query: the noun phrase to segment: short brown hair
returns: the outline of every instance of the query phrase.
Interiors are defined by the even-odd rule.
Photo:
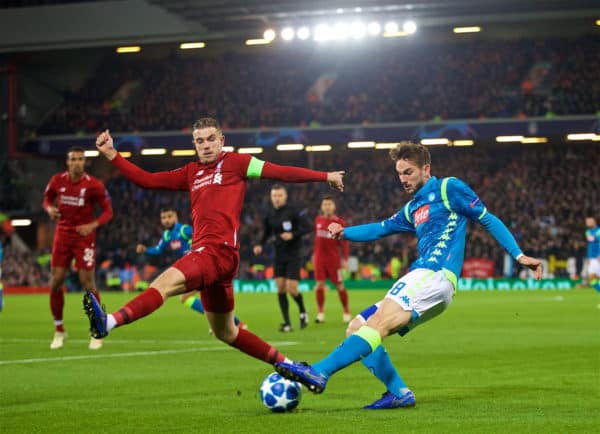
[[[271,188],[271,190],[283,190],[287,192],[287,190],[285,186],[281,184],[273,184]]]
[[[328,200],[333,202],[335,203],[334,197],[333,196],[328,194],[329,195],[325,195],[321,198],[321,202]]]
[[[431,164],[431,156],[427,147],[421,144],[417,144],[407,141],[403,141],[398,144],[396,148],[390,150],[390,157],[395,163],[399,160],[409,160],[415,163],[420,167]]]
[[[193,126],[192,127],[192,131],[194,130],[214,127],[215,128],[220,132],[222,132],[221,127],[219,123],[216,119],[208,117],[203,117],[194,122]]]

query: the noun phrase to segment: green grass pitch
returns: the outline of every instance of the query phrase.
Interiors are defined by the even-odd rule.
[[[323,395],[313,395],[306,391],[297,412],[275,415],[262,406],[258,393],[261,382],[273,369],[209,337],[205,318],[171,299],[154,315],[112,332],[99,352],[87,350],[87,322],[81,307],[81,294],[67,294],[64,321],[70,336],[62,350],[49,350],[53,330],[47,296],[5,296],[5,309],[0,314],[0,432],[5,433],[214,433],[294,433],[395,432],[418,433],[591,433],[600,431],[600,295],[590,290],[459,293],[446,313],[403,337],[389,337],[385,342],[394,363],[417,398],[417,408],[386,411],[367,411],[360,408],[378,398],[385,389],[359,362],[334,376]],[[318,326],[312,322],[315,316],[314,293],[304,294],[312,317],[308,329],[287,334],[278,333],[279,315],[275,294],[237,294],[237,314],[257,333],[292,358],[312,362],[324,356],[342,340],[345,328],[336,294],[327,293],[327,323]],[[350,304],[354,313],[382,297],[383,291],[351,291]],[[132,295],[106,292],[103,300],[111,310],[119,307]],[[291,302],[292,317],[296,319],[297,307]]]

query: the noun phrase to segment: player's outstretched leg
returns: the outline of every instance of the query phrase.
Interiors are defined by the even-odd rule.
[[[312,366],[297,362],[293,362],[289,363],[283,362],[275,364],[276,371],[286,378],[300,382],[306,386],[309,390],[315,393],[320,393],[324,390],[330,376],[334,373],[370,354],[381,344],[382,339],[380,333],[373,328],[365,325],[356,332],[348,337],[333,351],[326,357]]]

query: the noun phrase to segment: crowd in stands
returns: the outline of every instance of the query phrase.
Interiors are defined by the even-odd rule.
[[[544,258],[553,254],[560,258],[575,257],[581,260],[585,254],[584,219],[588,213],[600,217],[600,173],[595,162],[600,161],[600,147],[590,144],[563,145],[526,145],[462,148],[432,147],[432,174],[438,177],[457,176],[469,183],[490,210],[505,222],[527,253]],[[351,224],[360,224],[379,220],[393,215],[409,198],[402,188],[386,151],[337,149],[330,153],[312,154],[312,167],[322,170],[344,169],[346,189],[343,193],[332,192],[326,185],[317,183],[288,185],[289,202],[306,211],[311,221],[318,212],[321,196],[333,193],[338,205],[338,213]],[[107,226],[100,229],[98,236],[98,264],[109,263],[109,267],[141,266],[149,262],[159,269],[173,262],[174,257],[153,257],[135,254],[136,243],[156,244],[162,232],[159,219],[160,208],[168,204],[180,210],[180,221],[190,223],[188,194],[138,188],[116,173],[105,183],[113,199],[114,218]],[[244,279],[252,276],[251,266],[257,262],[270,264],[272,251],[268,250],[266,257],[255,258],[250,248],[261,238],[263,217],[270,207],[269,193],[272,181],[250,181],[241,220],[240,238],[242,263],[239,276]],[[351,255],[357,256],[361,264],[373,264],[384,276],[386,266],[393,256],[413,260],[416,254],[414,239],[411,235],[398,235],[371,243],[351,243]],[[465,258],[491,258],[496,265],[496,275],[502,275],[503,250],[480,225],[470,222]],[[309,165],[306,153],[273,153],[263,156],[270,161],[305,166]],[[25,255],[5,262],[5,278],[19,271],[32,260]],[[182,162],[171,160],[166,166],[157,159],[153,163],[138,161],[149,170],[170,169]],[[309,262],[312,248],[312,237],[305,237],[304,258]],[[38,282],[40,278],[37,272],[22,275],[24,282]]]
[[[176,53],[167,58],[149,59],[116,58],[102,63],[99,70],[79,92],[65,95],[64,103],[50,115],[38,132],[42,134],[94,132],[108,126],[114,131],[155,131],[188,129],[199,112],[217,116],[226,128],[376,123],[441,119],[545,116],[572,114],[593,114],[600,111],[600,61],[600,38],[594,34],[576,39],[497,41],[481,40],[436,44],[413,41],[395,41],[341,50],[318,47],[311,49],[179,57]],[[330,80],[330,89],[315,90],[315,83],[323,84]]]

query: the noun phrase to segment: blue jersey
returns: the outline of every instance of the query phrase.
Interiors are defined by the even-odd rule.
[[[412,199],[395,214],[382,222],[345,228],[344,238],[353,241],[367,241],[402,232],[411,232],[416,234],[418,242],[418,259],[412,264],[411,269],[424,268],[436,271],[443,270],[448,278],[456,287],[464,259],[467,219],[477,221],[482,224],[507,251],[515,258],[522,253],[513,236],[499,219],[489,212],[476,194],[465,182],[456,178],[445,178],[440,180],[433,176],[417,192]]]
[[[192,227],[189,225],[182,224],[178,222],[170,229],[164,230],[162,237],[157,245],[146,249],[146,253],[152,255],[160,255],[168,247],[180,257],[184,255],[191,250],[192,234]]]
[[[587,257],[591,259],[592,258],[596,258],[600,257],[600,226],[595,226],[594,228],[586,230],[587,248]]]

